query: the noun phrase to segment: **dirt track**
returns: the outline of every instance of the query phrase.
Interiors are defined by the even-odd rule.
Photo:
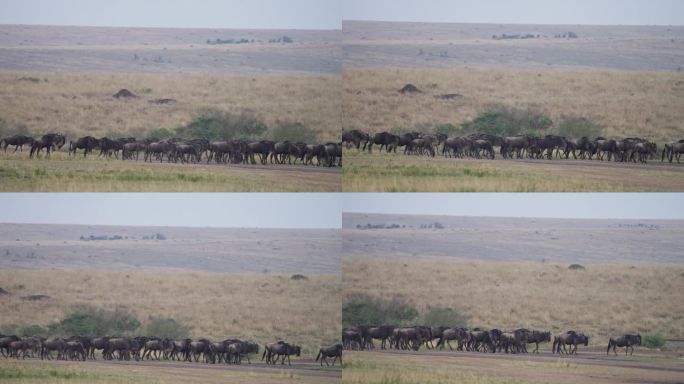
[[[331,367],[321,366],[312,359],[292,358],[292,366],[284,365],[266,365],[255,356],[250,364],[244,363],[240,365],[213,364],[163,361],[105,361],[101,360],[81,362],[65,361],[45,361],[37,359],[22,360],[20,364],[25,365],[47,365],[53,367],[63,367],[71,369],[101,371],[105,373],[115,373],[124,370],[142,378],[148,376],[170,382],[178,380],[196,383],[253,382],[265,383],[280,382],[286,377],[288,382],[334,382],[341,379],[342,372],[340,366]],[[2,359],[0,363],[0,368],[7,360]]]
[[[455,351],[437,351],[423,350],[418,352],[390,350],[367,352],[349,352],[346,360],[369,360],[418,367],[428,370],[437,370],[442,368],[457,367],[459,372],[471,373],[477,376],[503,376],[509,379],[537,382],[570,383],[587,380],[592,383],[655,383],[680,383],[684,381],[684,362],[680,354],[667,354],[656,353],[647,355],[639,352],[633,356],[624,357],[624,350],[617,356],[612,355],[608,356],[596,349],[589,351],[582,351],[580,346],[579,356],[553,355],[548,351],[537,354],[527,354],[479,353]]]

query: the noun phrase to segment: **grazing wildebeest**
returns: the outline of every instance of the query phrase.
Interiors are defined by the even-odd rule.
[[[69,155],[75,155],[78,149],[83,149],[84,159],[87,155],[87,154],[92,152],[94,148],[98,147],[100,145],[100,141],[94,137],[90,136],[86,136],[80,138],[75,141],[70,141],[69,146]]]
[[[6,152],[8,146],[11,145],[15,146],[14,153],[18,149],[23,153],[23,146],[27,144],[31,146],[34,142],[34,138],[27,136],[18,134],[12,136],[3,138],[0,140],[0,144],[5,152]]]
[[[39,139],[34,141],[31,146],[30,157],[33,157],[35,153],[35,155],[39,155],[41,150],[45,147],[48,158],[52,151],[56,149],[60,149],[65,145],[66,139],[64,135],[53,133],[48,134],[44,135]]]
[[[616,347],[625,347],[625,356],[629,351],[632,356],[634,348],[634,345],[641,346],[641,338],[640,334],[627,334],[616,338],[610,338],[608,343],[607,354],[608,355],[612,347],[612,349],[615,355],[617,356]]]
[[[332,366],[335,366],[335,361],[339,358],[341,365],[342,363],[342,351],[343,349],[342,344],[337,344],[327,347],[321,347],[315,361],[320,361],[321,367],[324,361],[327,367],[329,364],[327,360],[328,357],[333,357]]]
[[[265,346],[263,355],[262,356],[262,361],[266,357],[266,362],[275,365],[280,357],[282,356],[282,360],[281,365],[283,365],[286,357],[289,365],[291,365],[290,356],[291,355],[301,356],[301,347],[299,346],[290,344],[283,341],[279,341],[276,343],[272,343]]]

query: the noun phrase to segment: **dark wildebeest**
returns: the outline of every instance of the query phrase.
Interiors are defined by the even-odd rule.
[[[94,360],[96,360],[95,354],[95,350],[101,350],[103,351],[103,353],[106,348],[109,339],[108,335],[103,337],[95,337],[91,340],[90,347],[88,353],[88,357]]]
[[[535,343],[536,347],[533,353],[539,353],[539,343],[546,342],[551,342],[551,332],[538,331],[534,330],[527,334],[527,343]]]
[[[164,351],[168,348],[172,341],[168,338],[154,338],[143,343],[143,352],[140,359],[150,359],[150,357],[160,360],[160,358],[163,354]]]
[[[262,140],[260,141],[247,143],[246,147],[245,160],[251,162],[252,164],[256,164],[255,158],[255,154],[258,154],[260,158],[260,163],[263,165],[267,164],[268,160],[269,153],[273,151],[275,142],[267,140]]]
[[[41,359],[45,359],[52,360],[52,351],[57,351],[57,359],[61,359],[64,353],[66,347],[66,343],[63,339],[56,338],[52,339],[48,339],[42,343],[41,352]]]
[[[325,145],[326,163],[328,167],[338,166],[342,166],[342,148],[341,144],[337,143],[326,143]]]
[[[589,338],[582,333],[578,333],[572,330],[556,336],[554,338],[552,349],[552,353],[568,353],[566,349],[566,345],[570,345],[571,347],[569,354],[577,354],[577,347],[579,344],[583,344],[587,347]]]
[[[326,358],[333,357],[332,366],[335,366],[335,361],[339,358],[341,365],[342,363],[342,344],[337,344],[327,347],[321,347],[315,361],[320,361],[321,367],[324,361],[327,367],[329,364]]]
[[[14,335],[10,335],[12,336],[4,336],[0,337],[0,352],[3,356],[4,357],[8,357],[9,353],[9,344],[12,342],[21,340],[18,336]]]
[[[675,158],[679,164],[680,160],[681,153],[684,153],[684,140],[679,140],[681,141],[665,144],[662,153],[661,161],[662,163],[666,157],[671,164]]]
[[[27,144],[31,146],[34,142],[34,138],[27,136],[18,134],[12,136],[3,138],[0,140],[0,144],[5,152],[8,146],[11,145],[15,146],[14,153],[19,149],[23,152],[23,146]]]
[[[599,137],[594,141],[597,158],[598,159],[603,161],[605,153],[608,153],[608,161],[610,161],[613,156],[617,156],[617,145],[616,141],[611,139],[609,140],[602,137]]]
[[[391,337],[394,327],[385,325],[374,327],[368,327],[367,333],[366,340],[364,340],[364,347],[370,348],[370,349],[374,348],[373,339],[381,339],[381,349],[386,349],[387,340]]]
[[[607,354],[608,355],[612,347],[612,349],[615,355],[617,356],[616,347],[625,347],[625,356],[629,351],[632,356],[634,348],[634,345],[641,346],[641,338],[640,334],[632,335],[634,334],[627,334],[616,338],[610,338],[608,343]]]
[[[192,340],[188,338],[180,340],[176,340],[172,342],[172,347],[171,352],[168,358],[172,360],[185,361],[191,361],[190,350],[190,344]]]
[[[122,160],[131,160],[135,157],[136,162],[138,160],[140,151],[145,151],[147,147],[148,143],[141,141],[140,142],[136,141],[137,142],[133,142],[125,143],[123,146],[122,156]]]
[[[282,360],[281,365],[283,365],[286,357],[289,365],[291,365],[290,356],[291,355],[301,356],[301,347],[299,346],[290,344],[283,341],[279,341],[279,342],[266,345],[262,357],[262,361],[266,357],[266,362],[275,365],[280,357],[282,356]]]
[[[324,165],[327,160],[326,146],[321,144],[317,144],[313,145],[307,145],[305,150],[304,157],[304,165],[313,165],[313,158],[315,157],[317,160],[317,165]]]
[[[434,348],[443,348],[445,344],[452,350],[454,349],[449,342],[453,340],[456,340],[458,344],[457,346],[457,350],[463,350],[463,346],[467,344],[469,335],[465,329],[461,328],[450,328],[442,331],[441,335],[437,344]]]
[[[153,161],[152,157],[155,156],[159,159],[160,162],[163,162],[164,155],[168,156],[167,157],[167,161],[170,162],[175,158],[175,151],[176,145],[168,141],[160,141],[151,143],[146,147],[145,154],[145,161]]]
[[[365,349],[364,342],[362,335],[360,331],[356,329],[344,329],[342,332],[343,347],[349,350],[359,349],[361,350]]]
[[[342,138],[342,142],[347,144],[352,145],[358,150],[365,150],[368,143],[370,139],[368,134],[356,129],[348,130],[343,131]],[[361,144],[364,146],[361,149]]]
[[[478,330],[470,331],[469,338],[469,342],[467,348],[470,351],[479,351],[484,352],[491,351],[493,354],[496,350],[494,342],[489,331]]]
[[[86,349],[83,344],[79,341],[74,340],[72,341],[67,341],[65,344],[64,354],[65,354],[67,359],[72,360],[78,360],[85,361],[87,356]]]
[[[381,132],[374,135],[372,139],[368,143],[367,147],[369,152],[372,152],[372,148],[373,144],[380,145],[380,150],[382,150],[384,146],[387,152],[396,152],[396,148],[399,144],[400,140],[399,136],[393,134],[388,132]]]
[[[92,153],[93,149],[100,145],[100,141],[94,137],[90,136],[86,136],[80,138],[75,141],[70,141],[69,146],[69,155],[75,155],[78,149],[83,149],[84,159],[88,153]]]
[[[530,137],[525,135],[518,135],[520,136],[504,137],[501,140],[500,154],[501,154],[503,158],[512,158],[512,153],[515,152],[517,158],[521,158],[523,156],[523,152],[529,147],[530,143]]]
[[[213,362],[213,347],[211,341],[207,339],[200,339],[195,341],[191,341],[189,345],[190,352],[195,362],[199,361],[200,356],[202,356],[205,363]]]
[[[45,135],[44,135],[39,139],[34,141],[31,146],[30,157],[33,157],[35,153],[35,155],[39,155],[41,150],[45,148],[48,157],[53,150],[59,149],[63,147],[67,139],[63,135],[54,133],[50,133]]]

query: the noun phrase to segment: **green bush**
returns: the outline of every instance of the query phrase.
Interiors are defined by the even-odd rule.
[[[554,130],[556,134],[570,138],[579,138],[583,137],[594,138],[602,135],[603,127],[591,120],[584,117],[567,117],[563,116],[557,126]]]
[[[434,129],[434,133],[439,134],[444,134],[448,136],[453,136],[460,135],[462,131],[461,132],[461,127],[458,127],[450,123],[445,123],[447,124],[442,124],[438,126]]]
[[[159,128],[159,129],[152,131],[148,136],[148,138],[156,140],[161,140],[170,138],[174,136],[175,134],[172,130],[165,128]]]
[[[439,326],[462,327],[468,327],[468,317],[457,309],[449,308],[430,308],[427,312],[423,314],[421,324],[429,326]]]
[[[58,323],[54,323],[48,326],[48,332],[52,335],[60,336],[81,335],[104,335],[119,336],[129,334],[136,330],[140,327],[140,323],[134,316],[124,309],[107,310],[88,307],[83,307],[75,310]]]
[[[274,129],[273,127],[272,134],[273,140],[278,141],[283,141],[288,140],[294,142],[300,142],[313,143],[317,141],[317,131],[307,127],[300,123],[294,122],[279,122]]]
[[[189,337],[189,328],[181,322],[168,318],[153,318],[145,328],[145,333],[146,335],[162,337],[169,337],[175,339],[180,339]]]
[[[394,300],[390,301],[378,298],[373,298],[362,296],[353,299],[343,304],[342,312],[343,326],[347,327],[366,324],[384,324],[398,326],[402,326],[412,321],[417,318],[418,314],[417,310],[407,303],[400,300]]]
[[[190,137],[194,138],[201,137],[209,139],[220,139],[225,140],[254,138],[263,134],[267,129],[266,125],[251,114],[243,113],[238,115],[221,111],[210,110],[204,112],[193,120],[190,124],[176,129],[176,133],[182,137]]]
[[[19,329],[17,333],[21,336],[47,336],[48,334],[48,330],[39,325],[34,324],[34,325],[25,326],[20,328]]]
[[[664,337],[660,334],[655,333],[653,334],[647,334],[642,336],[642,346],[651,349],[660,349],[664,347],[666,341]]]
[[[543,135],[553,124],[552,120],[541,112],[531,108],[523,109],[515,108],[502,105],[493,105],[488,108],[471,121],[466,122],[461,125],[464,132],[469,133],[478,132],[501,136],[511,136],[520,134]]]

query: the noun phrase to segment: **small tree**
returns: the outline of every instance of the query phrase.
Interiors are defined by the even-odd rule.
[[[554,131],[559,135],[571,138],[578,138],[583,137],[594,138],[602,135],[603,127],[595,122],[585,117],[563,116]]]
[[[360,296],[350,300],[343,304],[342,312],[343,324],[345,327],[352,326],[370,324],[383,324],[399,326],[403,325],[415,319],[418,315],[417,310],[407,303],[400,300],[387,300],[365,296]]]
[[[449,308],[442,308],[438,307],[436,308],[430,308],[422,317],[422,324],[429,326],[439,326],[462,327],[468,327],[469,318],[457,309]]]

